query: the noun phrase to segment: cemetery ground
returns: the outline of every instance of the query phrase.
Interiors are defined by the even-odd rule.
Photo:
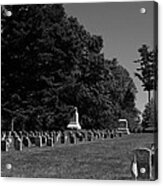
[[[38,147],[24,148],[22,152],[18,151],[12,150],[8,152],[1,152],[1,177],[30,177],[53,178],[83,179],[132,179],[130,171],[131,160],[132,156],[132,150],[138,147],[142,147],[149,146],[153,141],[153,134],[149,134],[139,133],[140,134],[123,135],[122,137],[112,138],[114,139],[98,140],[93,142],[89,142],[77,144],[73,144],[65,145],[67,144],[56,145],[53,147],[44,147],[40,148]],[[7,170],[6,166],[7,164],[11,164],[12,168]]]

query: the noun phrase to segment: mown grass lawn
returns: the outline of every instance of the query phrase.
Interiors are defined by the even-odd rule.
[[[130,166],[132,154],[132,150],[138,147],[150,146],[151,143],[153,143],[154,138],[153,134],[132,134],[124,137],[104,140],[100,140],[92,142],[74,145],[59,145],[52,147],[47,147],[37,148],[39,147],[24,148],[22,152],[17,151],[13,150],[8,152],[1,152],[1,177],[36,177],[49,178],[90,179],[131,179]],[[6,167],[6,164],[11,164],[12,167],[9,171]]]

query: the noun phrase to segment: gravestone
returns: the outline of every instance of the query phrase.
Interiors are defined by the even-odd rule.
[[[8,143],[9,146],[11,146],[13,142],[13,138],[11,137],[6,137],[5,139]]]
[[[82,142],[85,142],[86,140],[85,132],[83,131],[81,131],[82,138]]]
[[[96,139],[99,139],[100,137],[100,133],[98,129],[96,132]]]
[[[47,146],[53,147],[54,143],[53,142],[53,138],[51,137],[50,136],[47,140]]]
[[[60,141],[63,145],[65,142],[65,136],[63,132],[61,134]]]
[[[86,130],[84,130],[83,133],[84,137],[84,141],[87,142],[88,140],[88,134]]]
[[[75,130],[75,134],[77,143],[81,142],[82,140],[82,134],[80,132],[76,131]]]
[[[110,134],[110,138],[114,138],[114,131],[112,130]]]
[[[49,134],[46,134],[45,136],[47,141],[50,137]]]
[[[103,132],[103,138],[106,139],[107,137],[107,131],[105,129]]]
[[[52,132],[50,132],[49,136],[53,138],[54,134],[53,130]]]
[[[91,130],[89,130],[87,134],[87,137],[88,141],[93,141],[93,137],[94,139],[93,134]]]
[[[9,145],[7,141],[6,140],[2,140],[1,143],[1,150],[7,152],[8,152],[9,148]]]
[[[83,130],[81,133],[82,133],[82,141],[85,142],[87,141],[87,132]]]
[[[140,148],[135,150],[134,149],[133,161],[132,159],[131,167],[131,171],[132,175],[135,180],[151,180],[155,179],[153,173],[153,168],[155,168],[156,166],[155,164],[155,167],[152,166],[152,150],[148,148]]]
[[[118,134],[118,137],[122,137],[122,133],[120,131]]]
[[[29,137],[24,136],[22,140],[23,145],[26,147],[31,147],[31,142],[29,138]]]
[[[67,127],[69,129],[81,129],[81,127],[79,123],[79,116],[78,112],[77,107],[74,107],[74,110],[73,115],[70,121],[70,122]]]
[[[117,133],[120,132],[124,134],[128,134],[129,136],[130,133],[128,124],[128,120],[126,119],[120,119],[118,120],[119,124],[119,127],[117,129]]]
[[[22,140],[18,137],[17,139],[16,137],[14,144],[15,150],[22,151]]]
[[[56,139],[56,144],[61,144],[62,138],[62,134],[60,130],[57,134]]]
[[[65,142],[63,143],[68,144],[70,143],[70,133],[68,131],[64,131],[64,140]]]
[[[35,139],[35,145],[39,147],[42,147],[42,137],[40,136],[36,136]]]
[[[31,145],[35,145],[35,136],[31,135],[29,135],[29,140],[30,138]]]
[[[77,142],[75,133],[72,131],[71,130],[69,136],[70,134],[69,138],[70,136],[70,143],[72,144],[76,144]]]
[[[109,130],[105,130],[105,134],[106,138],[109,138],[110,134],[110,131]]]
[[[54,132],[53,137],[53,143],[57,143],[56,142],[57,135],[56,132]]]
[[[42,135],[42,143],[45,147],[47,144],[47,137],[44,135]]]

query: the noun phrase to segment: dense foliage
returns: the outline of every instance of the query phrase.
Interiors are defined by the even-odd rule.
[[[142,125],[144,128],[153,127],[157,129],[157,110],[155,100],[152,98],[149,103],[146,104],[143,114],[143,118]]]
[[[103,40],[101,36],[92,35],[80,24],[76,18],[68,17],[65,12],[63,6],[59,5],[23,5],[5,6],[6,9],[11,11],[12,15],[8,18],[2,10],[2,31],[1,35],[2,69],[2,129],[11,129],[11,123],[14,123],[14,129],[19,130],[40,130],[63,129],[67,127],[74,105],[78,108],[80,118],[80,122],[83,128],[109,128],[116,127],[118,119],[124,117],[128,119],[132,122],[138,111],[135,107],[135,100],[136,88],[132,79],[126,69],[119,65],[116,59],[110,60],[106,60],[103,53],[101,51],[103,47]]]
[[[150,102],[151,96],[151,91],[154,90],[156,91],[157,89],[157,81],[158,77],[157,73],[158,59],[158,53],[157,46],[155,49],[151,50],[148,49],[150,48],[146,45],[142,45],[142,46],[138,51],[140,54],[140,58],[134,62],[139,64],[139,68],[138,66],[137,71],[135,74],[141,81],[142,83],[143,88],[144,86],[144,91],[148,91],[148,102]]]

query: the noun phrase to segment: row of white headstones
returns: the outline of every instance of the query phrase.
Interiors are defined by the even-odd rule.
[[[2,132],[1,146],[1,150],[4,151],[8,151],[12,146],[16,150],[22,151],[23,147],[27,147],[36,146],[40,147],[45,146],[49,146],[53,147],[56,144],[76,144],[81,142],[94,141],[98,139],[103,139],[112,138],[117,136],[121,136],[121,133],[117,133],[116,130],[111,130],[113,131],[107,130],[92,130],[94,131],[88,130],[67,130],[63,132],[60,131],[56,132],[55,131],[49,132],[32,132],[21,134],[21,132],[18,133],[14,131],[12,133],[10,130],[9,134],[3,133]]]

